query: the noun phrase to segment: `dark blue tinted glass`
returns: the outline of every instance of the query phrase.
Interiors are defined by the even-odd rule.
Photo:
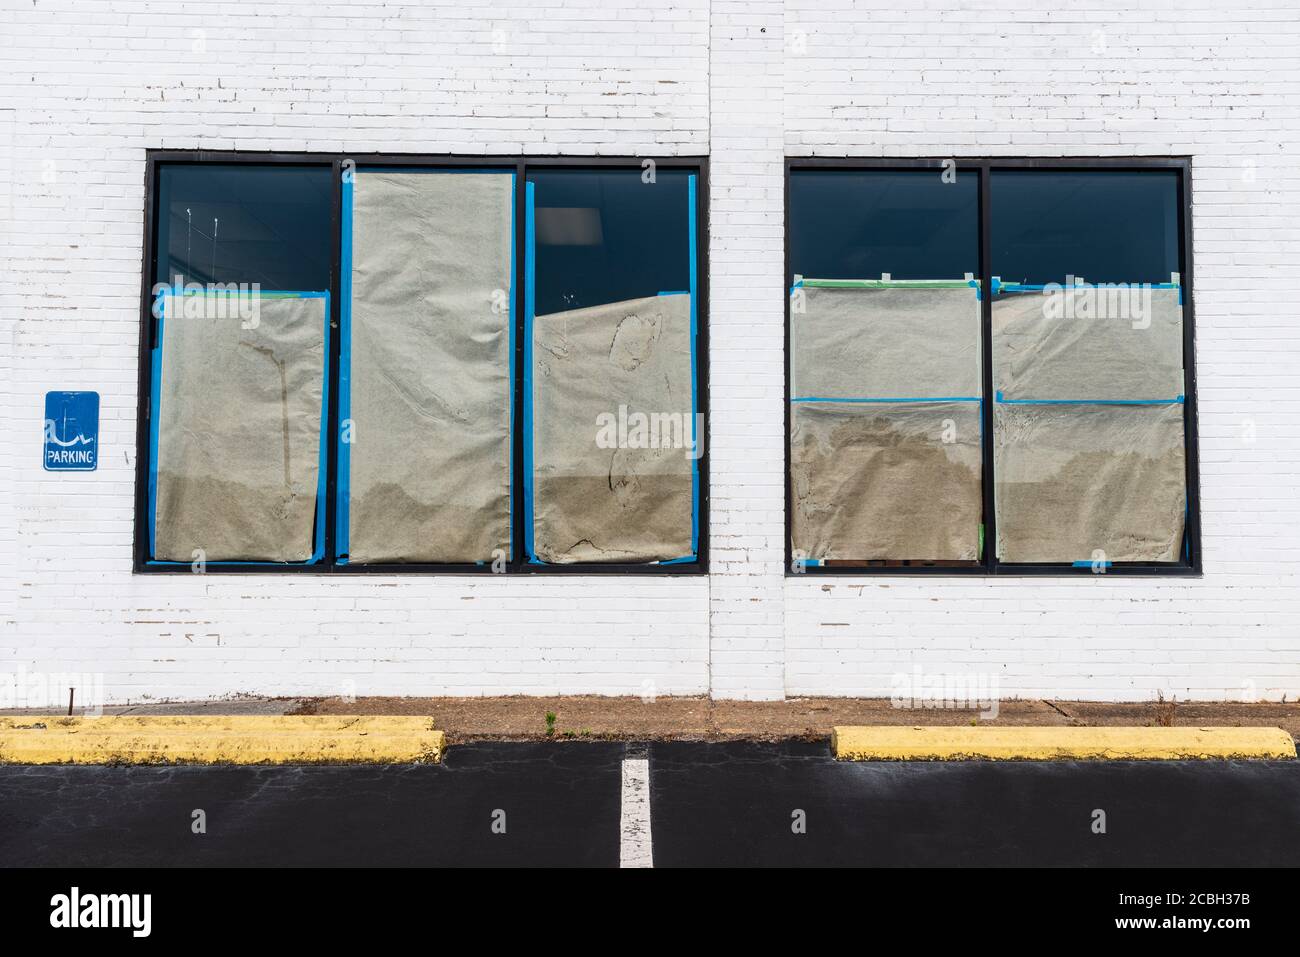
[[[792,170],[789,188],[790,211],[789,236],[791,273],[808,278],[841,279],[878,279],[886,272],[894,279],[962,279],[966,273],[979,274],[978,197],[978,172],[956,170],[954,182],[945,182],[940,169],[917,170]]]
[[[1065,281],[1069,275],[1094,283],[1169,282],[1172,272],[1180,272],[1178,226],[1178,173],[1172,170],[1132,171],[993,170],[991,174],[992,273],[1006,282],[1040,284]]]
[[[665,291],[683,291],[689,288],[689,246],[688,171],[659,169],[652,184],[643,181],[641,168],[611,171],[547,171],[528,174],[534,189],[535,223],[535,314],[540,315],[655,295]]]
[[[330,287],[332,167],[177,164],[161,166],[159,177],[158,224],[155,282],[174,283],[178,274],[184,283],[260,283],[263,290],[325,290]]]

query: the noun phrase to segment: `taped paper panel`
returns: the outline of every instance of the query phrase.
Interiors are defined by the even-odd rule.
[[[981,396],[981,310],[975,288],[964,286],[957,288],[830,288],[804,286],[802,314],[792,309],[793,387],[797,396],[842,398],[857,397],[932,397]]]
[[[806,559],[855,560],[977,561],[982,511],[980,404],[939,402],[865,405],[800,402],[791,406],[792,545],[796,556]]]
[[[494,549],[508,555],[510,544],[510,327],[513,178],[509,173],[358,172],[354,181],[350,385],[353,440],[349,447],[348,555],[350,563],[387,562],[463,563],[493,560]]]
[[[994,372],[996,387],[1009,400],[1169,400],[1184,394],[1182,309],[1178,289],[1117,290],[1094,287],[1044,295],[1036,290],[997,297],[992,303]],[[1076,300],[1067,315],[1064,297],[1074,294]]]
[[[537,559],[547,563],[608,562],[645,562],[676,559],[692,553],[693,463],[688,454],[692,414],[692,385],[689,294],[674,294],[633,300],[539,316],[534,320],[533,380],[534,546]],[[659,447],[637,447],[656,441]]]
[[[312,558],[318,493],[326,318],[324,298],[287,298],[263,294],[258,302],[257,325],[218,305],[221,297],[166,297],[161,346],[161,378],[159,386],[154,560],[191,562],[200,548],[206,561],[304,562]]]
[[[1098,559],[1113,562],[1174,562],[1180,557],[1186,509],[1183,409],[1182,404],[1138,406],[1054,405],[995,406],[995,456],[998,556],[1002,561],[1065,563]]]

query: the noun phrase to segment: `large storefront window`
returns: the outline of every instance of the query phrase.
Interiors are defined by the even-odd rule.
[[[918,162],[899,166],[792,162],[789,174],[789,548],[792,572],[931,569],[959,572],[1185,572],[1199,569],[1194,507],[1195,471],[1187,275],[1183,265],[1186,168],[1175,162],[1098,162],[1083,168],[1049,162]]]
[[[151,156],[151,268],[154,281],[147,300],[137,570],[528,571],[698,572],[705,568],[699,531],[704,503],[700,276],[702,272],[700,162],[572,164],[510,160],[476,162],[396,157],[355,162],[348,158],[304,156],[300,162],[257,162],[232,154],[217,162],[174,156]]]

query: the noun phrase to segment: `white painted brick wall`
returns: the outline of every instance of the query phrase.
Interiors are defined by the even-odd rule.
[[[781,0],[714,0],[712,7],[710,74],[710,238],[711,530],[710,659],[713,692],[723,698],[778,698],[783,695],[784,619],[783,596],[784,536],[784,307],[782,103],[783,40]]]
[[[1300,695],[1300,330],[1294,306],[1300,208],[1300,13],[1291,0],[1236,4],[1093,1],[1065,12],[1048,3],[863,0],[543,0],[539,3],[0,0],[0,242],[0,672],[102,672],[110,700],[254,693],[454,694],[600,692],[715,693],[736,698],[798,694],[888,694],[896,671],[996,673],[1003,695],[1240,697],[1247,681],[1262,698]],[[711,578],[132,576],[130,567],[144,151],[148,148],[711,156]],[[782,155],[787,155],[1192,154],[1206,577],[1202,580],[782,578]],[[55,475],[40,469],[43,392],[81,388],[102,392],[100,471]]]

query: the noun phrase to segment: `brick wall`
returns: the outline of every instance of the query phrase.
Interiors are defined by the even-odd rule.
[[[808,0],[484,3],[440,2],[238,3],[0,0],[0,243],[0,482],[0,672],[99,672],[110,700],[250,694],[715,693],[728,697],[891,693],[891,674],[911,671],[996,674],[1002,694],[1100,698],[1294,696],[1300,692],[1300,389],[1300,337],[1289,270],[1300,256],[1300,175],[1292,159],[1300,146],[1300,12],[1283,0],[1233,4],[1094,1],[1065,13],[1042,3]],[[134,576],[130,573],[144,152],[145,148],[710,156],[711,577],[584,577]],[[815,579],[782,577],[782,158],[783,155],[1192,155],[1205,573],[1204,579]],[[100,470],[86,474],[49,474],[40,469],[42,397],[48,389],[93,389],[102,393]]]
[[[782,104],[783,32],[781,0],[714,0],[711,13],[710,106],[710,218],[711,551],[710,636],[712,688],[717,696],[745,698],[779,697],[783,694],[784,452],[784,308]]]

